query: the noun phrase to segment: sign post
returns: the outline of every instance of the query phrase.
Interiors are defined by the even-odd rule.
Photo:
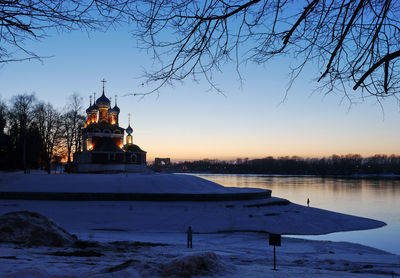
[[[269,237],[269,245],[273,245],[274,247],[274,270],[278,270],[276,268],[276,246],[281,246],[281,235],[279,234],[271,234],[270,232]]]

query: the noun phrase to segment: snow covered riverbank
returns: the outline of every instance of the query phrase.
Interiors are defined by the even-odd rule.
[[[291,203],[287,200],[274,197],[264,199],[241,201],[198,202],[152,202],[130,201],[68,201],[64,202],[47,200],[43,201],[29,200],[0,200],[0,213],[18,210],[27,210],[37,212],[51,218],[57,223],[74,233],[96,229],[117,229],[135,232],[183,232],[190,225],[200,232],[241,231],[259,231],[283,234],[310,235],[324,234],[333,232],[379,228],[385,224],[384,222],[334,212],[315,208],[311,208]],[[249,188],[229,188],[194,176],[167,174],[128,174],[101,174],[49,175],[40,173],[28,175],[19,173],[0,174],[0,192],[56,192],[60,194],[73,192],[100,193],[151,193],[164,194],[175,193],[206,194],[211,193],[226,194],[250,192],[266,192],[266,190]]]
[[[0,214],[15,211],[27,210],[42,214],[52,219],[59,225],[80,238],[103,242],[90,252],[52,247],[21,248],[8,244],[0,244],[0,277],[106,277],[155,277],[172,275],[188,277],[185,273],[170,273],[180,265],[193,264],[206,265],[213,261],[217,262],[206,271],[193,274],[223,277],[295,277],[301,275],[305,277],[337,276],[340,271],[340,277],[360,277],[358,273],[377,277],[399,273],[399,256],[365,246],[347,243],[336,243],[288,238],[283,239],[283,246],[278,248],[278,271],[272,271],[272,249],[268,244],[268,232],[281,234],[312,235],[335,232],[378,228],[386,224],[380,221],[294,204],[284,199],[274,197],[255,200],[241,200],[206,202],[84,201],[0,200]],[[106,192],[188,193],[192,194],[246,192],[256,192],[261,190],[227,188],[198,178],[178,175],[169,175],[160,183],[160,176],[108,175],[31,175],[9,174],[0,176],[0,191],[46,192],[50,190],[60,192]],[[185,232],[188,226],[193,226],[194,234],[194,249],[186,249]],[[123,243],[111,243],[116,241],[128,241]]]
[[[12,172],[10,173],[0,172],[0,191],[5,192],[32,192],[89,193],[151,193],[166,194],[170,193],[211,194],[247,193],[254,192],[269,192],[269,190],[254,188],[246,188],[226,187],[204,179],[195,176],[180,174],[140,174],[136,173],[118,174],[68,174],[50,175],[41,171],[36,171],[31,174],[25,175],[21,172]]]
[[[99,229],[106,230],[124,230],[130,232],[185,232],[188,226],[192,226],[197,232],[205,233],[227,231],[258,231],[285,234],[308,235],[315,235],[341,231],[370,229],[382,227],[385,223],[376,220],[337,213],[325,210],[303,206],[291,203],[283,199],[273,197],[262,200],[214,202],[139,202],[117,201],[87,201],[83,202],[65,201],[37,201],[15,200],[0,200],[0,214],[8,212],[26,210],[40,213],[50,218],[72,233],[88,232]]]

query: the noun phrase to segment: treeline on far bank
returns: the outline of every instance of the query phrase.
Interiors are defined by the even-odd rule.
[[[346,155],[333,155],[328,157],[318,158],[286,157],[269,157],[258,159],[239,159],[232,161],[213,160],[207,159],[195,161],[188,161],[173,163],[167,168],[177,172],[197,172],[220,173],[253,174],[302,175],[389,175],[391,174],[400,175],[400,156],[396,155],[376,155],[368,157],[363,157],[357,154],[350,154]]]

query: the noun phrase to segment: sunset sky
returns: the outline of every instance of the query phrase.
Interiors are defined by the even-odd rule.
[[[95,92],[100,96],[102,78],[106,79],[106,95],[114,101],[114,95],[118,94],[118,105],[121,109],[120,124],[125,129],[128,123],[128,113],[132,114],[134,142],[147,151],[149,162],[156,157],[170,157],[175,160],[192,159],[234,159],[240,157],[259,158],[267,156],[279,156],[294,155],[312,157],[328,156],[334,154],[358,153],[365,156],[376,154],[400,154],[400,120],[399,103],[393,98],[383,101],[382,106],[373,98],[366,99],[363,103],[352,105],[339,93],[325,96],[314,89],[318,86],[315,81],[317,68],[310,66],[296,82],[285,99],[285,93],[288,83],[289,66],[295,60],[281,57],[263,66],[244,64],[241,71],[245,80],[242,87],[235,72],[235,64],[228,64],[222,68],[222,73],[215,76],[216,83],[224,90],[224,94],[208,91],[209,85],[203,80],[197,83],[188,79],[183,83],[161,89],[159,94],[149,95],[142,99],[136,96],[123,96],[129,93],[145,93],[148,87],[141,85],[144,80],[140,78],[143,68],[151,69],[153,65],[152,57],[144,51],[136,48],[137,42],[127,28],[122,27],[103,33],[90,33],[78,32],[55,34],[39,42],[27,42],[26,46],[43,56],[49,56],[41,61],[14,62],[0,67],[0,98],[6,102],[14,95],[22,93],[34,93],[38,99],[48,101],[58,108],[66,104],[68,96],[75,92],[84,97],[84,110],[89,106],[89,96]]]

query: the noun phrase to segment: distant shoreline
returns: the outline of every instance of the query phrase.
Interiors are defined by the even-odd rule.
[[[169,171],[189,173],[250,174],[273,176],[277,175],[282,176],[310,176],[342,178],[387,179],[400,179],[400,156],[396,155],[376,155],[369,157],[364,157],[354,154],[340,156],[336,155],[320,158],[285,157],[268,157],[257,159],[239,158],[235,160],[228,161],[213,159],[207,159],[192,161],[187,161],[168,164],[155,163],[149,167],[156,171]]]
[[[384,179],[395,180],[400,180],[400,175],[394,174],[365,174],[343,175],[329,175],[307,174],[267,174],[245,173],[237,173],[215,172],[185,172],[171,171],[171,173],[183,174],[200,175],[237,175],[250,176],[254,176],[263,177],[261,176],[270,177],[280,177],[284,178],[287,177],[311,177],[322,178],[345,179],[373,179],[380,180]]]

